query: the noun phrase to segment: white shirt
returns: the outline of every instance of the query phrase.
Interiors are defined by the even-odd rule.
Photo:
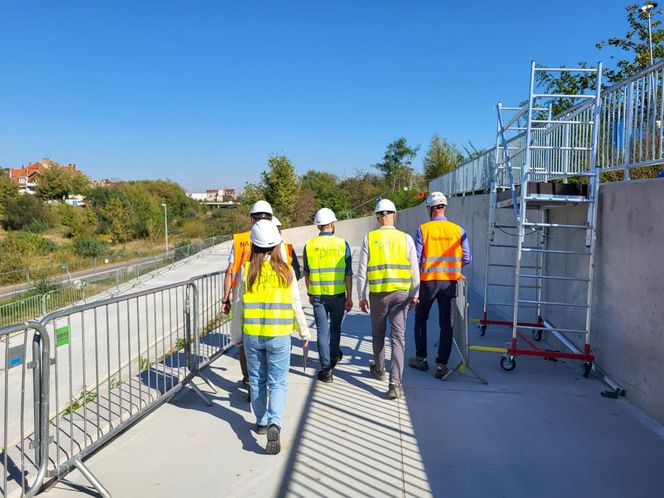
[[[364,238],[361,250],[357,274],[357,289],[359,300],[363,300],[368,298],[368,289],[367,268],[369,256],[368,234]],[[412,298],[419,296],[420,278],[417,255],[413,238],[409,235],[405,233],[406,239],[406,246],[407,254],[411,267],[411,287],[409,291],[409,297]],[[383,226],[378,229],[397,229],[393,226]]]
[[[237,292],[234,292],[233,305],[232,307],[233,311],[231,326],[231,341],[235,344],[241,343],[243,326],[243,304],[241,296],[245,293],[245,267],[243,266],[238,284]],[[299,287],[294,272],[291,267],[292,277],[292,283],[291,287],[292,295],[292,304],[295,315],[294,325],[301,339],[306,340],[310,339],[311,335],[302,307]]]

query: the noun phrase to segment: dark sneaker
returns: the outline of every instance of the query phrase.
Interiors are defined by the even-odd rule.
[[[339,361],[343,358],[343,354],[341,350],[339,350],[336,356],[332,361],[332,368],[334,368]]]
[[[256,429],[255,429],[257,434],[262,435],[267,434],[267,429],[268,429],[267,425],[256,424]]]
[[[375,363],[376,362],[370,361],[370,371],[373,377],[377,380],[382,381],[386,380],[386,375],[385,371],[379,371]]]
[[[388,399],[394,400],[395,399],[402,397],[403,393],[402,387],[394,384],[389,384],[389,386],[387,394]]]
[[[333,377],[332,370],[330,369],[323,369],[318,372],[317,376],[318,380],[323,382],[325,383],[329,383],[333,382]]]
[[[429,367],[426,358],[417,357],[417,356],[415,357],[411,357],[409,360],[409,366],[413,368],[417,369],[421,371],[427,371]]]
[[[281,448],[280,443],[280,427],[275,424],[270,424],[267,430],[267,436],[266,453],[268,454],[275,455],[279,453]]]
[[[444,364],[437,364],[436,368],[435,377],[437,379],[446,380],[449,376],[451,374],[451,370]]]

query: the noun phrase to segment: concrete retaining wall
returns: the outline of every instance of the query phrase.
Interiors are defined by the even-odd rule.
[[[664,423],[664,255],[664,181],[655,179],[635,182],[605,184],[601,186],[592,317],[592,342],[599,365],[625,388],[629,399]],[[464,270],[473,291],[483,294],[488,224],[488,195],[476,195],[449,199],[448,217],[465,228],[471,245],[473,263]],[[546,283],[543,293],[546,300],[583,303],[585,295],[585,283]],[[337,223],[337,234],[347,239],[351,245],[359,246],[365,234],[376,226],[376,220],[372,216]],[[547,274],[586,276],[587,260],[580,256],[576,258],[548,257]],[[561,328],[583,328],[583,313],[552,307],[543,311],[544,318]],[[426,208],[422,205],[398,213],[397,226],[413,236],[419,224],[427,220]],[[549,221],[556,223],[584,223],[586,209],[571,206],[549,210]],[[580,230],[560,237],[550,237],[547,242],[548,248],[576,250],[583,247],[584,231]],[[284,230],[285,238],[300,249],[307,239],[317,234],[316,226]],[[490,301],[510,304],[513,300],[513,289],[508,287],[491,289]],[[507,248],[493,251],[493,262],[513,263],[513,251]],[[502,268],[493,280],[513,285],[514,271]],[[515,244],[515,237],[506,229],[506,233],[497,231],[494,242],[507,245]],[[510,223],[513,219],[513,211],[504,208],[497,213],[499,222]],[[520,319],[533,318],[533,313],[526,310]],[[503,315],[511,319],[511,308],[504,307]],[[583,342],[580,337],[569,337],[579,344]]]

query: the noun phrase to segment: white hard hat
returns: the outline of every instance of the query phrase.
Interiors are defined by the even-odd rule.
[[[271,220],[258,220],[252,227],[250,237],[251,242],[258,247],[263,248],[270,248],[278,245],[283,241],[277,228]]]
[[[331,209],[327,208],[322,208],[317,211],[315,215],[314,222],[317,226],[327,225],[333,222],[338,221],[334,213]]]
[[[445,195],[441,192],[436,191],[430,193],[427,199],[426,203],[427,207],[432,207],[440,205],[444,205],[447,206],[447,199]]]
[[[386,212],[395,212],[396,214],[396,208],[394,204],[391,200],[387,199],[380,199],[376,205],[375,208],[375,213]]]
[[[281,227],[282,225],[282,224],[279,219],[275,216],[273,214],[272,219],[272,221],[275,226],[277,227]]]
[[[254,214],[265,213],[271,215],[273,215],[272,207],[267,201],[263,200],[259,200],[253,204],[251,209],[250,214]]]

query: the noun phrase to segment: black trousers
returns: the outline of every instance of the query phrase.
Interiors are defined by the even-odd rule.
[[[419,295],[419,302],[415,310],[415,318],[414,335],[417,357],[427,358],[427,321],[434,301],[438,303],[440,334],[436,363],[447,364],[451,351],[453,336],[453,326],[452,300],[457,296],[457,281],[450,281],[441,280],[437,281],[421,281]]]

